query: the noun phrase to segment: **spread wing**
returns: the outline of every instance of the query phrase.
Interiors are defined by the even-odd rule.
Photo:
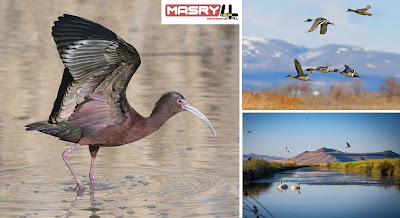
[[[68,122],[68,128],[94,127],[96,129],[109,125],[123,121],[123,113],[121,102],[126,99],[125,92],[128,84],[131,78],[140,64],[140,57],[135,48],[127,43],[110,30],[94,22],[78,17],[65,14],[56,21],[52,33],[59,54],[65,66],[64,74],[54,106],[49,118],[49,123],[63,123]]]
[[[315,30],[318,26],[318,25],[322,23],[325,19],[321,18],[317,18],[311,27],[308,31],[309,32],[311,32]]]
[[[349,73],[354,73],[354,69],[351,68],[347,65],[345,65],[345,70],[342,72]]]
[[[372,7],[369,5],[365,6],[367,7],[361,9],[357,9],[357,11],[365,12]]]
[[[299,76],[305,76],[305,75],[298,60],[296,59],[294,59],[295,67],[297,72]]]
[[[321,24],[320,33],[321,34],[323,35],[324,34],[327,32],[328,23],[326,22],[325,22]]]

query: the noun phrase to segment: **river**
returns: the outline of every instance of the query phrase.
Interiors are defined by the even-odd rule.
[[[349,173],[327,169],[322,167],[307,167],[275,174],[276,175],[267,179],[262,179],[255,181],[244,187],[245,191],[243,199],[243,211],[244,217],[256,217],[254,213],[254,206],[257,207],[259,217],[399,217],[400,211],[400,178],[384,178],[374,177],[353,173]],[[276,187],[279,181],[290,186],[285,190],[280,190]],[[300,182],[300,190],[291,190],[291,185],[296,185]]]

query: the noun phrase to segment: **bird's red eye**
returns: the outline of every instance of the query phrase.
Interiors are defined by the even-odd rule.
[[[179,98],[177,102],[180,104],[182,104],[184,102],[180,99]]]

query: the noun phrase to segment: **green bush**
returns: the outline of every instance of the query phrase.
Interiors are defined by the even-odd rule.
[[[274,173],[288,170],[292,170],[298,168],[296,164],[294,162],[290,163],[285,163],[271,162],[260,159],[253,159],[249,161],[243,161],[243,179],[247,181],[250,181],[263,178],[266,178],[274,175]]]
[[[345,170],[358,172],[363,173],[373,173],[377,174],[381,176],[400,176],[400,158],[394,158],[392,159],[385,159],[369,160],[363,161],[347,162],[333,163],[327,164],[327,167],[341,170]]]

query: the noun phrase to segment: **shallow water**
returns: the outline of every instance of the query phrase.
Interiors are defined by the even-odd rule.
[[[72,1],[8,1],[0,2],[0,109],[0,215],[7,216],[45,217],[52,216],[140,216],[176,217],[199,216],[218,216],[237,215],[239,202],[238,173],[239,158],[238,127],[239,110],[238,103],[239,41],[238,25],[160,25],[160,4],[158,0],[148,1],[95,1],[76,0]],[[37,132],[26,132],[24,125],[41,120],[46,120],[51,111],[62,75],[63,65],[58,56],[51,34],[52,23],[63,13],[69,13],[93,20],[109,28],[135,47],[141,55],[142,63],[128,86],[127,97],[132,107],[144,116],[149,116],[155,103],[164,92],[177,91],[184,95],[187,101],[208,117],[218,134],[215,138],[202,120],[190,113],[181,113],[172,118],[155,133],[144,139],[130,144],[112,148],[100,148],[96,161],[96,186],[90,189],[88,174],[90,163],[90,155],[87,147],[80,147],[69,155],[70,162],[87,188],[82,194],[72,191],[76,184],[61,156],[62,152],[74,144]]]
[[[400,210],[398,206],[400,202],[400,178],[376,178],[358,174],[329,170],[325,168],[313,167],[279,173],[274,176],[267,179],[258,180],[246,187],[243,201],[244,205],[244,217],[255,217],[254,210],[254,204],[258,208],[260,217],[369,217],[398,217]],[[280,180],[289,186],[286,190],[278,190],[277,185]],[[301,183],[299,191],[290,189],[292,185],[297,185],[298,181]]]

